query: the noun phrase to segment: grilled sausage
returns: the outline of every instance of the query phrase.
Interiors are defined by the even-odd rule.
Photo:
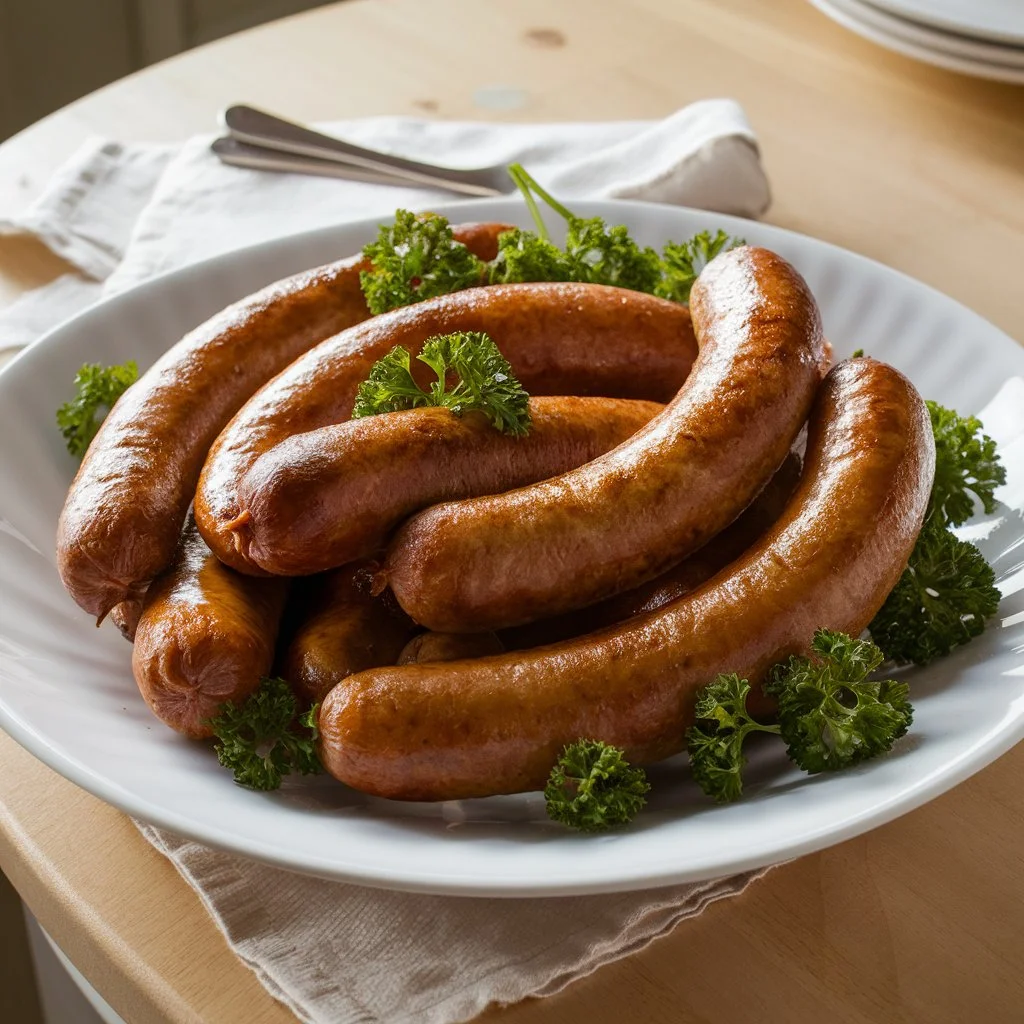
[[[72,484],[59,520],[57,540],[58,571],[69,593],[82,608],[101,619],[120,601],[139,602],[149,582],[171,562],[208,448],[229,419],[256,390],[314,344],[369,317],[359,284],[359,272],[368,265],[358,256],[289,277],[237,302],[189,333],[160,358],[116,403],[92,442]],[[502,225],[484,224],[455,227],[454,234],[483,259],[493,259]]]
[[[187,522],[171,566],[149,586],[137,628],[132,660],[133,670],[140,692],[156,716],[176,730],[194,738],[212,735],[207,723],[222,703],[241,701],[256,689],[261,678],[271,671],[278,628],[289,582],[279,578],[256,579],[238,574],[215,559],[191,521]]]
[[[927,409],[911,384],[895,369],[868,358],[837,365],[824,381],[811,413],[805,470],[798,489],[778,522],[750,551],[697,590],[656,611],[577,640],[528,651],[445,664],[376,669],[350,677],[329,694],[320,711],[321,757],[330,774],[355,788],[381,796],[411,800],[466,798],[540,788],[563,747],[581,737],[598,739],[623,747],[630,762],[649,763],[678,752],[692,718],[695,692],[720,672],[737,672],[757,687],[773,663],[808,649],[813,632],[821,626],[858,635],[879,608],[906,565],[924,517],[934,474],[934,447]]]
[[[635,589],[616,595],[588,608],[580,609],[552,619],[541,620],[503,631],[500,639],[510,649],[530,648],[582,635],[647,612],[653,611],[694,590],[746,551],[776,522],[794,492],[800,477],[801,457],[792,450],[770,481],[738,519],[695,553],[662,575]]]
[[[526,437],[513,437],[499,432],[477,411],[458,418],[444,408],[423,408],[343,422],[288,438],[260,457],[245,476],[239,493],[241,512],[232,526],[236,547],[244,559],[275,575],[308,575],[367,556],[383,547],[394,528],[412,513],[441,500],[501,492],[576,468],[621,443],[663,409],[655,403],[619,399],[553,397],[530,399],[531,429]]]
[[[331,338],[300,358],[247,402],[216,440],[202,470],[195,502],[196,521],[215,554],[233,567],[257,574],[262,571],[245,557],[233,528],[240,514],[239,486],[256,459],[285,438],[349,418],[358,386],[366,378],[374,362],[398,344],[415,354],[429,337],[459,331],[485,331],[491,336],[528,392],[541,395],[597,395],[665,401],[684,381],[697,351],[687,308],[653,296],[600,285],[548,283],[505,285],[466,290],[384,314]]]
[[[405,646],[397,659],[396,664],[401,665],[423,663],[446,662],[501,653],[506,649],[499,637],[493,633],[463,634],[451,634],[424,632],[413,637]]]
[[[386,595],[375,597],[370,592],[372,569],[362,562],[294,584],[292,612],[287,617],[296,620],[290,628],[279,672],[292,686],[299,697],[311,704],[321,700],[342,678],[368,668],[395,663],[406,644],[416,631],[416,627]]]
[[[110,617],[123,637],[130,642],[134,642],[135,635],[142,609],[141,600],[128,600],[115,605],[110,612]]]
[[[385,576],[401,606],[419,623],[436,631],[471,632],[507,627],[586,606],[652,579],[710,540],[742,512],[779,466],[805,421],[818,386],[825,353],[818,309],[804,280],[784,259],[767,250],[742,246],[713,259],[694,284],[690,305],[700,353],[691,374],[665,411],[612,452],[561,476],[502,494],[437,505],[412,518],[398,531],[387,553]]]

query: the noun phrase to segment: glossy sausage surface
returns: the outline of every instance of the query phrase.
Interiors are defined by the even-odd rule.
[[[258,458],[286,438],[348,419],[357,390],[376,361],[398,344],[415,354],[429,337],[460,331],[486,331],[502,352],[526,390],[533,395],[595,395],[663,401],[677,390],[691,367],[697,349],[687,308],[653,296],[600,285],[549,283],[504,285],[465,290],[381,315],[339,334],[306,353],[249,400],[217,438],[203,467],[195,502],[196,520],[209,545],[224,561],[243,571],[262,573],[243,553],[232,528],[241,512],[239,491],[243,478]]]
[[[934,474],[934,447],[928,413],[919,395],[901,373],[875,360],[860,359],[838,365],[823,383],[811,414],[804,475],[782,517],[751,550],[700,588],[658,610],[575,641],[481,659],[373,670],[350,677],[329,694],[320,711],[321,758],[332,775],[355,788],[381,796],[413,800],[455,799],[541,788],[563,746],[582,737],[598,739],[623,747],[630,762],[649,763],[680,751],[692,717],[695,692],[721,672],[737,672],[757,687],[773,663],[808,649],[814,631],[822,626],[858,635],[881,605],[904,568],[924,518]]]
[[[499,637],[494,633],[460,634],[433,633],[429,631],[415,635],[405,646],[395,663],[399,665],[446,662],[467,658],[479,657],[501,653],[506,649]]]
[[[101,619],[120,601],[139,603],[150,581],[171,562],[208,448],[234,413],[261,386],[314,344],[369,317],[359,284],[359,273],[367,264],[357,256],[286,278],[226,308],[176,343],[116,402],[88,449],[70,489],[58,525],[57,550],[58,569],[67,591],[83,609]],[[454,235],[484,259],[493,258],[502,224],[457,226]],[[124,610],[121,617],[129,621],[136,612]]]
[[[145,597],[133,648],[133,670],[140,692],[156,716],[177,731],[196,738],[212,735],[206,720],[216,715],[220,703],[241,701],[256,689],[261,678],[271,672],[276,637],[289,582],[278,578],[255,579],[235,572],[215,559],[191,521],[185,527],[171,567],[153,582]]]
[[[290,601],[287,632],[279,671],[304,702],[311,704],[321,700],[340,681],[351,674],[380,665],[394,664],[417,628],[386,595],[371,595],[372,567],[361,561],[308,580],[295,581]]]
[[[713,259],[694,284],[690,306],[700,353],[689,376],[665,411],[611,452],[569,473],[503,494],[436,505],[407,521],[390,544],[384,572],[397,600],[416,622],[436,631],[471,632],[508,627],[583,607],[654,578],[713,538],[743,510],[779,467],[807,417],[826,357],[818,308],[804,280],[787,261],[765,249],[741,247]]]
[[[531,648],[579,636],[659,608],[697,588],[752,546],[779,518],[798,484],[802,462],[800,455],[791,451],[764,489],[734,522],[695,553],[654,580],[593,605],[550,619],[541,620],[503,631],[500,638],[509,649]]]
[[[625,440],[663,409],[659,404],[634,400],[574,397],[543,397],[530,399],[531,427],[526,437],[503,435],[478,411],[457,417],[445,408],[422,408],[351,420],[287,438],[258,459],[243,479],[239,495],[241,511],[233,526],[237,551],[266,572],[278,575],[308,575],[367,556],[383,547],[392,531],[409,515],[441,500],[496,493],[556,475],[590,461]]]

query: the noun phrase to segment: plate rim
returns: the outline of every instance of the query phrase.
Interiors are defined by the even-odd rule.
[[[990,40],[974,38],[916,21],[892,12],[889,8],[875,4],[875,0],[826,0],[834,6],[856,12],[850,15],[863,20],[880,31],[906,40],[911,44],[967,60],[1000,67],[1024,68],[1024,46],[1011,45]]]
[[[35,757],[77,785],[133,817],[219,850],[333,880],[401,891],[453,895],[499,897],[549,897],[631,891],[711,879],[763,867],[834,845],[903,815],[954,787],[1005,753],[1024,738],[1024,704],[938,772],[934,772],[839,825],[826,824],[793,841],[789,832],[759,845],[756,853],[715,858],[714,869],[702,862],[639,871],[621,863],[613,872],[601,867],[599,877],[588,876],[579,881],[509,875],[481,880],[467,879],[454,869],[450,875],[407,869],[399,879],[390,867],[381,871],[364,862],[345,864],[333,849],[330,859],[284,852],[272,844],[210,833],[207,826],[196,826],[177,813],[154,805],[58,748],[52,747],[41,733],[11,710],[0,694],[0,726]],[[881,262],[794,230],[701,209],[645,201],[612,199],[579,201],[580,212],[603,211],[606,216],[633,208],[678,213],[711,221],[737,234],[752,228],[826,249],[841,258],[866,263],[876,272],[895,276],[985,322],[995,343],[1019,354],[1020,346],[997,326],[939,290]],[[0,388],[20,372],[33,353],[84,317],[96,316],[130,296],[144,297],[146,291],[161,288],[168,278],[185,277],[237,258],[240,254],[293,244],[303,239],[328,238],[339,231],[361,231],[371,238],[383,217],[349,220],[256,243],[167,272],[95,304],[53,328],[0,369]],[[429,204],[438,213],[456,215],[519,203],[514,197]]]
[[[979,60],[932,49],[921,44],[911,42],[868,23],[846,9],[835,5],[831,0],[808,0],[826,17],[864,39],[890,51],[926,64],[973,77],[1019,85],[1024,84],[1024,68]]]
[[[998,42],[1004,45],[1014,45],[1024,48],[1024,25],[1017,31],[1008,31],[979,25],[966,19],[947,17],[928,8],[912,2],[908,4],[903,0],[865,0],[870,5],[887,10],[906,20],[933,27],[969,38]]]

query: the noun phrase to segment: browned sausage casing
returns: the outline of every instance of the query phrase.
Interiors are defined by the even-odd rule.
[[[130,642],[133,642],[142,608],[142,600],[128,600],[115,605],[110,612],[110,618],[114,623],[123,637]]]
[[[437,505],[410,519],[392,540],[386,563],[386,576],[401,606],[419,623],[437,631],[468,632],[507,627],[586,606],[657,576],[714,537],[744,509],[778,468],[805,421],[819,383],[825,353],[818,308],[803,278],[779,255],[764,249],[742,246],[714,259],[693,285],[690,307],[700,352],[692,372],[666,410],[619,447],[575,471],[503,494]]]
[[[457,417],[444,408],[424,408],[351,420],[287,438],[259,458],[244,477],[240,491],[241,514],[232,528],[240,555],[270,574],[308,575],[362,558],[381,549],[396,526],[411,514],[437,501],[500,492],[565,472],[597,457],[628,438],[664,407],[655,403],[622,399],[552,397],[530,399],[531,429],[525,438],[501,434],[479,411]]]
[[[579,636],[643,613],[653,611],[694,590],[746,551],[781,515],[797,486],[801,468],[801,457],[791,451],[770,481],[738,519],[690,557],[660,576],[633,590],[623,592],[593,606],[503,631],[500,638],[509,649],[530,648]]]
[[[263,572],[240,551],[232,526],[240,513],[239,490],[242,479],[259,456],[288,437],[348,419],[357,390],[375,362],[398,344],[415,354],[429,337],[460,331],[484,331],[491,336],[528,392],[539,395],[595,395],[663,401],[676,392],[688,373],[697,349],[687,308],[653,296],[601,285],[547,283],[503,285],[467,290],[387,313],[339,334],[306,353],[247,402],[216,440],[202,470],[194,510],[201,533],[220,558],[242,571]]]
[[[924,518],[934,472],[934,447],[927,409],[911,384],[897,370],[873,360],[861,359],[838,365],[826,378],[811,413],[805,470],[799,486],[782,517],[754,548],[699,589],[661,609],[575,641],[476,660],[378,669],[352,676],[330,692],[321,709],[322,759],[330,774],[355,788],[381,796],[411,800],[441,800],[540,789],[563,746],[580,738],[595,738],[623,747],[631,763],[650,763],[679,751],[693,716],[694,693],[720,672],[737,672],[757,687],[773,663],[808,649],[813,632],[821,626],[858,635],[882,603],[903,570]]]
[[[194,738],[212,735],[206,721],[216,714],[220,703],[241,701],[257,688],[260,678],[270,673],[279,623],[289,582],[278,578],[255,579],[235,572],[214,557],[191,521],[185,527],[171,567],[153,582],[146,595],[136,632],[132,658],[133,670],[140,692],[156,716],[176,730]]]
[[[58,525],[57,546],[58,568],[66,589],[82,608],[101,619],[120,601],[139,602],[149,582],[171,562],[208,448],[229,419],[254,392],[308,348],[369,316],[359,284],[359,272],[368,265],[357,256],[289,277],[237,302],[189,333],[160,358],[115,404],[90,446],[69,491]],[[502,224],[473,224],[454,227],[454,235],[483,259],[493,259]],[[126,609],[121,618],[130,621],[134,613]]]
[[[404,647],[395,663],[399,665],[446,662],[468,658],[479,657],[501,653],[505,648],[500,638],[495,633],[461,634],[434,633],[428,631],[414,636]]]
[[[365,669],[396,662],[405,645],[416,631],[415,625],[386,595],[374,596],[370,593],[372,569],[363,561],[309,580],[297,581],[293,593],[295,623],[286,644],[280,670],[298,695],[309,704],[319,701],[343,678]]]

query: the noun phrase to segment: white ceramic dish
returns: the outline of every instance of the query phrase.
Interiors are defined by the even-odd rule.
[[[130,672],[130,649],[110,625],[98,630],[64,593],[54,570],[53,538],[56,519],[74,469],[52,419],[82,361],[119,362],[135,357],[143,368],[188,329],[237,297],[283,275],[356,251],[376,230],[369,220],[270,242],[167,275],[88,311],[45,337],[0,372],[0,725],[59,773],[133,815],[214,846],[305,872],[385,887],[445,893],[525,896],[624,890],[708,878],[793,857],[840,841],[907,812],[977,771],[1024,736],[1023,574],[1012,575],[1024,534],[1020,521],[990,517],[986,549],[1004,578],[1003,623],[932,669],[911,673],[917,716],[913,732],[893,755],[831,777],[808,778],[791,768],[776,746],[758,749],[747,800],[721,809],[704,799],[676,763],[653,768],[654,795],[649,808],[628,831],[597,837],[578,836],[546,821],[540,794],[436,805],[399,804],[368,798],[324,778],[298,780],[269,795],[236,788],[205,745],[185,741],[152,718],[137,693]],[[859,346],[905,370],[924,394],[968,412],[983,408],[1009,375],[1024,374],[1024,351],[991,325],[945,296],[890,269],[821,242],[764,225],[697,211],[635,203],[578,203],[580,212],[626,223],[642,242],[654,244],[717,226],[782,252],[806,275],[821,305],[828,334],[840,358]],[[525,210],[509,199],[440,207],[455,219],[525,220]]]
[[[1019,0],[868,0],[873,6],[884,8],[903,18],[967,36],[989,39],[1024,47],[1024,4]]]
[[[856,11],[861,20],[907,42],[953,56],[983,63],[1024,69],[1024,46],[1005,44],[969,37],[909,20],[879,8],[869,0],[830,0],[834,5]]]
[[[1014,84],[1024,84],[1024,49],[968,39],[913,23],[859,0],[809,0],[821,12],[844,27],[869,40],[890,50],[935,66],[977,77]]]

